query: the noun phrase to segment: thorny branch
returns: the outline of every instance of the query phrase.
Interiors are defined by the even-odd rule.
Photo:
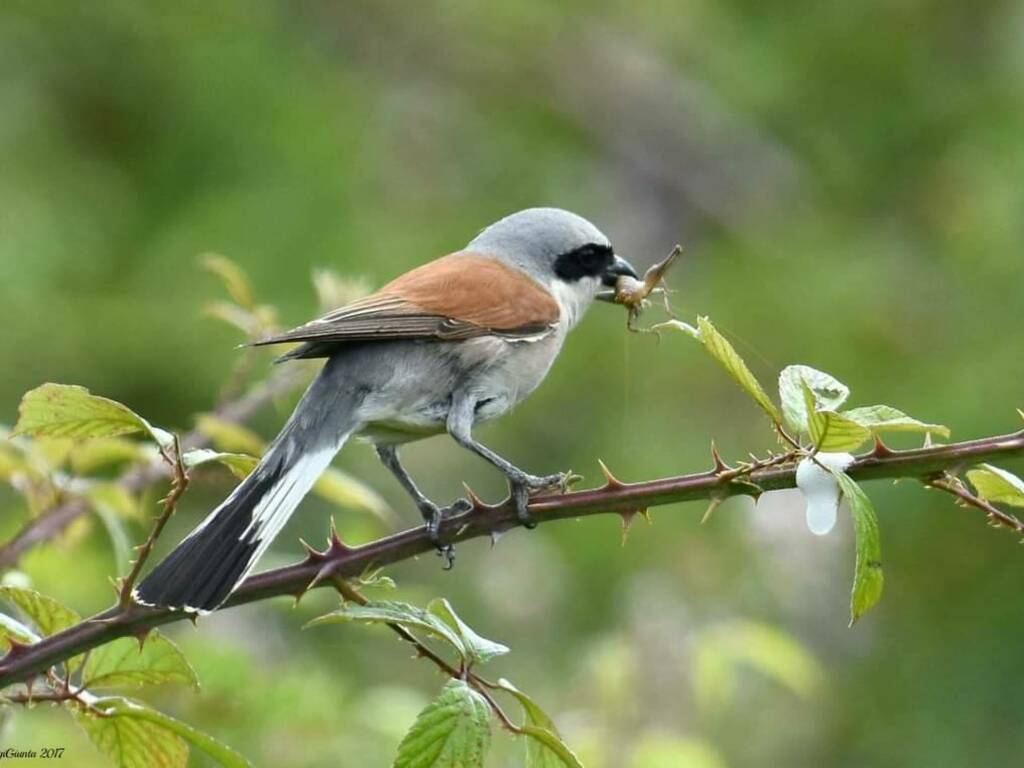
[[[625,520],[653,506],[742,495],[757,496],[766,491],[795,487],[796,463],[775,463],[772,458],[748,469],[728,467],[718,458],[710,471],[636,483],[622,483],[608,471],[602,488],[533,498],[529,513],[537,523],[608,513],[620,514]],[[310,550],[303,562],[251,576],[231,595],[224,608],[287,595],[300,598],[311,588],[333,583],[334,578],[353,578],[373,567],[383,567],[434,550],[434,546],[424,527],[403,531],[357,547],[348,547],[333,533],[325,551]],[[123,636],[143,636],[153,627],[196,617],[186,612],[132,606],[113,608],[64,631],[27,646],[17,645],[0,661],[0,688],[21,682],[26,683],[62,661]],[[845,472],[855,480],[911,478],[933,486],[944,472],[954,472],[971,465],[1024,454],[1024,431],[1007,435],[904,451],[892,451],[879,443],[873,452],[860,456]],[[501,533],[518,525],[514,507],[507,502],[491,506],[476,499],[472,510],[444,520],[440,535],[454,543]]]

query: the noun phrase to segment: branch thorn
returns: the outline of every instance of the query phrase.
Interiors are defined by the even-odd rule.
[[[876,458],[885,458],[894,455],[894,453],[882,440],[880,436],[875,435],[875,444],[871,455]]]
[[[324,559],[345,553],[350,552],[351,548],[344,544],[338,533],[333,516],[330,521],[330,531],[328,543],[328,549],[323,553]]]
[[[730,467],[723,460],[714,440],[712,440],[711,447],[711,451],[714,464],[713,473],[718,474],[729,471]]]
[[[140,630],[134,634],[138,642],[140,652],[141,652],[146,641],[152,630],[151,626]]]
[[[606,481],[605,489],[617,489],[625,486],[626,485],[617,479],[605,463],[600,459],[597,460],[601,471]]]
[[[714,512],[725,500],[720,496],[713,496],[704,514],[701,519],[700,524],[703,525],[708,522]]]
[[[485,503],[467,483],[463,482],[463,485],[467,498],[473,506],[473,511],[477,512],[485,510],[489,508],[489,505]]]
[[[637,508],[626,510],[619,512],[622,522],[622,545],[625,546],[629,533],[637,516],[641,515],[650,525],[651,519],[647,508]]]
[[[323,561],[327,555],[327,551],[321,552],[300,537],[299,540],[307,554],[305,562],[310,563]]]

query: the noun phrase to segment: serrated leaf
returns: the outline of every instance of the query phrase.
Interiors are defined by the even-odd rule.
[[[105,756],[118,768],[185,768],[188,762],[189,746],[184,740],[159,725],[140,718],[110,715],[101,716],[81,707],[72,707],[71,710],[75,720],[84,731],[98,751]],[[97,703],[101,707],[108,700],[100,699]]]
[[[526,744],[526,757],[525,768],[584,768],[578,758],[562,740],[553,721],[533,699],[518,689],[507,679],[501,678],[498,682],[498,686],[512,695],[519,701],[527,721],[523,728],[524,735],[528,737]]]
[[[387,522],[394,522],[392,510],[379,494],[360,480],[334,467],[328,467],[320,476],[313,486],[312,492],[343,509],[365,511]]]
[[[0,597],[15,605],[20,611],[26,615],[44,636],[49,636],[80,623],[81,619],[76,612],[60,603],[55,599],[30,589],[11,586],[0,586]]]
[[[808,411],[803,389],[804,382],[811,389],[818,410],[836,411],[849,397],[849,388],[830,375],[805,365],[789,365],[781,372],[779,378],[779,393],[785,425],[794,432],[808,432]]]
[[[173,435],[152,425],[125,405],[110,399],[93,395],[85,388],[80,386],[46,383],[24,394],[19,407],[19,417],[14,434],[19,435],[80,438],[111,437],[141,432],[148,435],[160,445],[167,446],[173,443]]]
[[[1003,503],[1024,508],[1024,480],[1010,472],[989,464],[983,464],[967,472],[968,479],[974,487],[979,496],[987,501],[995,503]]]
[[[207,254],[202,257],[202,265],[206,270],[220,279],[231,297],[240,306],[248,310],[254,310],[257,306],[255,295],[248,277],[241,267],[233,261],[221,255],[215,254]]]
[[[73,714],[99,751],[109,757],[118,768],[184,768],[188,761],[190,744],[204,752],[225,768],[250,768],[251,764],[243,756],[204,733],[185,723],[135,701],[120,697],[98,698],[85,694],[86,702],[104,714],[99,716],[84,708],[73,707]]]
[[[208,436],[215,447],[221,451],[233,453],[241,453],[259,456],[263,453],[265,446],[264,440],[254,432],[243,426],[224,419],[212,413],[207,413],[196,416],[196,427],[204,434]]]
[[[5,649],[9,646],[8,639],[12,639],[21,643],[28,644],[34,643],[39,641],[40,637],[29,628],[12,617],[0,612],[0,641],[4,641],[0,645],[0,649]]]
[[[491,711],[486,699],[464,681],[452,679],[446,684],[437,698],[421,711],[415,722],[400,744],[394,768],[482,768],[490,744],[491,737],[490,726]]]
[[[468,658],[468,653],[464,643],[456,631],[438,617],[421,608],[399,601],[371,601],[364,605],[346,603],[339,609],[308,622],[305,627],[310,627],[340,623],[384,624],[395,623],[410,629],[423,631],[450,644],[464,660]]]
[[[878,602],[882,594],[884,583],[881,555],[880,534],[876,511],[870,499],[855,481],[844,472],[832,470],[850,507],[854,520],[856,543],[856,558],[854,582],[851,603],[851,626]]]
[[[698,337],[706,349],[726,370],[733,378],[766,412],[773,421],[780,422],[781,418],[779,411],[743,360],[728,341],[717,330],[707,317],[698,317]],[[693,336],[691,327],[684,323],[670,324]]]
[[[33,624],[43,636],[52,635],[77,624],[81,621],[79,614],[52,598],[34,590],[6,585],[0,587],[0,597],[15,605]],[[79,655],[68,660],[65,664],[69,672],[74,672],[81,664],[83,656]]]
[[[91,650],[83,670],[83,686],[90,688],[132,687],[168,683],[180,683],[198,689],[198,680],[193,669],[184,655],[173,642],[154,629],[146,638],[141,648],[137,639],[131,637],[121,638]]]
[[[947,438],[951,435],[949,428],[943,425],[926,423],[913,418],[895,408],[885,405],[872,405],[843,411],[840,415],[858,423],[874,432],[897,431],[924,433],[933,433]]]
[[[447,600],[443,598],[436,598],[427,604],[427,611],[439,618],[458,634],[466,649],[468,660],[472,662],[484,663],[498,656],[509,653],[509,648],[499,643],[494,642],[480,636],[461,620]]]
[[[259,459],[249,454],[222,452],[205,449],[195,449],[184,453],[182,459],[188,469],[208,463],[218,463],[228,468],[236,478],[240,480],[245,479],[259,463]]]
[[[855,450],[871,437],[871,431],[858,423],[832,410],[818,410],[815,394],[805,380],[801,382],[804,397],[807,425],[806,430],[817,449],[826,452],[842,452]]]

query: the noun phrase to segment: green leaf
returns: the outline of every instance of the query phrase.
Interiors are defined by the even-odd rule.
[[[845,473],[832,470],[844,495],[847,499],[854,519],[856,540],[856,558],[854,582],[851,603],[851,626],[878,602],[882,594],[884,583],[881,555],[880,534],[876,511],[871,501],[858,484]]]
[[[84,387],[51,383],[46,383],[30,391],[23,396],[19,409],[19,419],[14,431],[16,435],[80,438],[111,437],[141,432],[150,436],[160,445],[167,446],[173,443],[173,436],[161,429],[155,427],[126,406],[113,400],[93,395]]]
[[[88,688],[131,687],[167,683],[181,683],[198,689],[198,680],[193,669],[184,655],[173,642],[154,629],[147,637],[141,648],[137,639],[131,637],[121,638],[91,650],[83,670],[83,686]]]
[[[489,640],[480,636],[461,620],[447,600],[443,598],[436,598],[427,604],[427,611],[439,618],[455,631],[461,639],[466,649],[469,661],[483,663],[509,652],[509,648],[501,644]]]
[[[111,712],[110,716],[101,716],[81,707],[71,707],[74,719],[85,732],[98,751],[106,756],[116,768],[185,768],[188,762],[189,748],[185,741],[159,725],[140,718],[125,716],[114,716],[112,705],[103,711]],[[101,707],[110,700],[98,699],[96,704]]]
[[[0,596],[13,604],[28,617],[44,636],[49,636],[80,623],[81,619],[79,615],[71,609],[64,606],[55,599],[30,589],[10,586],[0,586]]]
[[[29,628],[12,617],[0,612],[0,641],[4,641],[0,648],[5,648],[9,646],[8,639],[12,639],[24,644],[31,644],[39,641],[40,637]]]
[[[874,432],[897,431],[924,433],[933,433],[947,438],[951,435],[949,428],[943,425],[926,423],[910,417],[897,409],[884,405],[872,405],[849,410],[840,413],[843,417],[858,423]]]
[[[372,601],[364,605],[346,603],[339,609],[308,622],[305,627],[310,627],[341,623],[384,624],[395,623],[410,629],[423,631],[450,644],[464,660],[468,658],[468,652],[459,634],[438,617],[421,608],[399,601]]]
[[[96,504],[94,510],[104,526],[112,545],[117,573],[127,573],[130,567],[132,545],[125,530],[122,520],[111,508],[101,504]]]
[[[226,467],[240,480],[245,479],[259,463],[259,458],[243,453],[220,452],[207,449],[195,449],[184,453],[182,459],[187,468],[191,468],[213,462],[219,463]]]
[[[204,733],[183,722],[129,699],[120,697],[98,698],[85,694],[86,701],[103,716],[78,706],[72,709],[76,721],[80,724],[99,751],[109,757],[118,768],[184,768],[188,762],[189,744],[201,750],[225,768],[248,768],[252,765],[241,755]]]
[[[849,395],[849,388],[828,374],[805,365],[789,365],[781,372],[779,378],[779,393],[785,425],[794,432],[808,433],[808,409],[803,389],[804,383],[811,389],[818,410],[836,411],[846,400]]]
[[[93,507],[97,509],[103,508],[124,518],[139,518],[143,516],[138,499],[121,484],[114,482],[97,482],[88,486],[83,494]]]
[[[769,397],[748,367],[729,342],[717,330],[707,317],[699,317],[696,336],[693,327],[679,321],[660,324],[656,327],[671,327],[676,328],[700,340],[705,348],[758,404],[762,407],[773,421],[780,422],[781,416],[777,407]]]
[[[76,475],[87,475],[109,466],[140,460],[146,455],[146,448],[143,444],[121,437],[110,437],[108,438],[94,438],[84,442],[77,443],[72,447],[69,457],[71,467]]]
[[[727,768],[727,764],[712,744],[700,740],[663,733],[651,732],[637,740],[628,764],[628,768]]]
[[[0,586],[0,597],[15,605],[34,625],[42,635],[47,636],[55,634],[81,622],[79,614],[50,597],[30,589],[11,586]],[[68,660],[65,665],[69,672],[75,671],[83,661],[80,654]]]
[[[232,299],[240,306],[251,311],[257,309],[257,302],[250,281],[242,268],[233,261],[223,256],[216,254],[207,254],[202,257],[202,266],[221,280]]]
[[[979,495],[988,502],[997,503],[1003,503],[1024,508],[1024,480],[1010,472],[989,464],[983,464],[967,472],[967,477]]]
[[[345,510],[358,510],[367,512],[386,522],[393,522],[393,512],[381,496],[366,484],[352,476],[334,467],[328,467],[320,476],[313,487],[313,493]]]
[[[507,679],[501,678],[498,682],[498,686],[512,695],[519,701],[527,721],[523,728],[524,734],[529,737],[526,743],[526,755],[525,768],[583,768],[579,759],[562,740],[552,719],[527,695],[518,689]]]
[[[722,711],[732,701],[737,689],[740,668],[748,667],[780,684],[799,697],[808,698],[823,685],[824,672],[818,661],[794,638],[778,628],[758,622],[737,620],[716,625],[701,632],[695,640],[692,670],[696,700],[700,706],[714,712]]]
[[[196,416],[196,427],[204,434],[208,436],[216,448],[222,451],[234,453],[243,453],[258,456],[263,454],[265,443],[262,438],[244,426],[224,419],[212,413],[207,413]]]
[[[806,430],[817,449],[826,452],[842,452],[855,450],[872,436],[869,429],[832,410],[818,410],[815,395],[807,383],[803,380],[801,384],[804,397],[807,420]]]
[[[491,737],[490,726],[491,711],[486,699],[464,681],[452,679],[446,684],[437,698],[421,711],[415,722],[400,744],[394,768],[482,768],[490,744]]]

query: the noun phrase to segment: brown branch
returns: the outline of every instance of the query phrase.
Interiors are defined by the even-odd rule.
[[[34,546],[56,538],[73,522],[90,511],[90,505],[82,498],[70,498],[32,519],[9,541],[0,548],[0,571],[15,567],[22,556]],[[244,422],[274,399],[295,389],[306,377],[303,366],[280,366],[266,380],[255,386],[239,399],[219,407],[215,412],[219,419],[234,423]],[[120,483],[128,492],[136,493],[167,477],[170,470],[162,460],[133,467],[120,478]],[[197,428],[184,436],[181,442],[184,451],[209,445],[210,437]]]
[[[537,523],[608,513],[630,515],[648,507],[701,499],[757,494],[766,491],[795,487],[795,465],[789,464],[756,470],[738,480],[723,476],[720,467],[701,473],[630,484],[611,479],[601,488],[533,499],[530,514]],[[435,547],[423,527],[403,531],[358,547],[347,547],[335,538],[323,553],[311,552],[302,562],[249,577],[229,598],[224,608],[287,595],[299,598],[311,588],[330,583],[331,577],[357,577],[371,567],[382,567],[432,551]],[[18,682],[24,682],[67,659],[120,637],[141,634],[153,627],[195,617],[192,613],[132,606],[126,609],[114,608],[30,646],[17,646],[0,661],[0,688]],[[939,473],[1002,458],[1024,455],[1024,431],[1013,434],[905,451],[891,451],[883,446],[857,459],[846,471],[856,481],[886,478],[914,478],[930,484]],[[496,506],[480,504],[467,512],[443,521],[441,536],[456,543],[489,535],[519,526],[513,506],[506,502]]]
[[[985,512],[991,524],[995,527],[1002,527],[1020,533],[1024,533],[1024,522],[1015,516],[998,508],[989,502],[970,492],[957,477],[944,477],[927,483],[931,487],[944,491],[956,497],[962,505],[973,507]]]

